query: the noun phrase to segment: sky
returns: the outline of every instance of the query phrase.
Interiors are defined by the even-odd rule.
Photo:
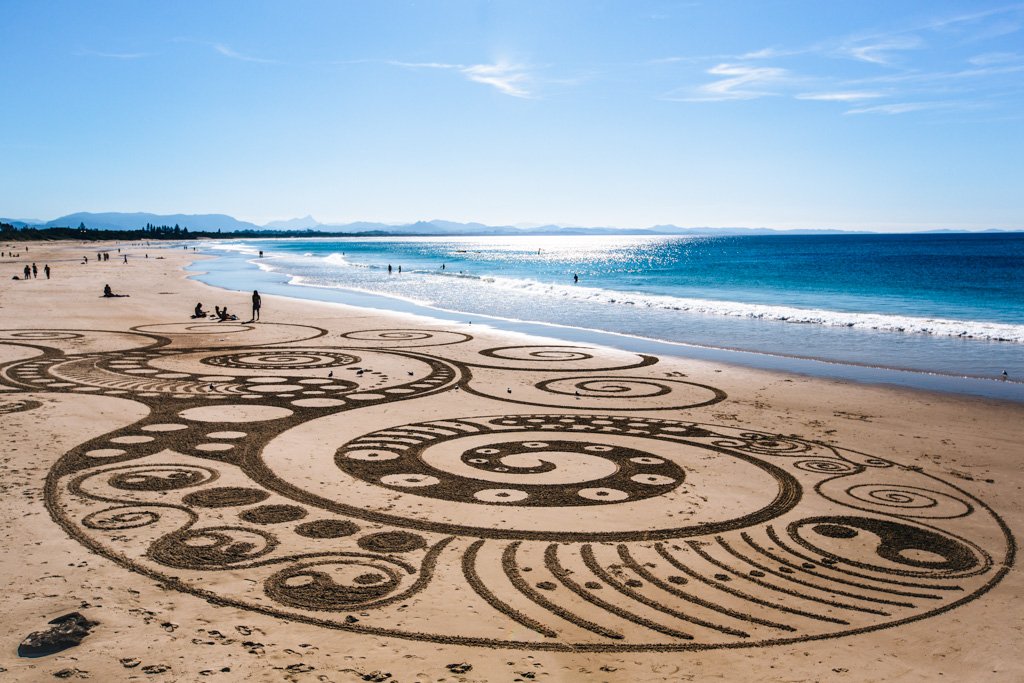
[[[669,224],[687,227],[839,228],[877,230],[1024,228],[1024,3],[877,0],[540,1],[203,1],[147,2],[0,0],[0,216],[48,220],[75,211],[145,211],[157,213],[225,213],[258,223],[312,214],[319,222],[450,220],[502,225],[541,224],[635,227]]]

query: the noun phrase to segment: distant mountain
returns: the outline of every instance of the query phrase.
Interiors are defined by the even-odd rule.
[[[260,226],[222,214],[174,214],[164,215],[148,213],[121,213],[117,212],[103,213],[80,212],[66,215],[45,223],[42,227],[76,227],[83,222],[89,229],[140,229],[149,224],[187,227],[191,230],[222,230],[226,231],[261,230]]]
[[[36,219],[21,219],[0,217],[0,223],[5,223],[20,228],[39,225],[43,225],[44,221]]]
[[[269,230],[302,233],[314,232],[361,235],[433,235],[444,236],[467,235],[495,236],[506,235],[672,235],[705,236],[873,234],[871,231],[854,231],[825,228],[811,229],[775,229],[763,227],[696,227],[684,228],[670,224],[657,225],[646,228],[625,229],[621,228],[527,224],[491,226],[476,222],[462,223],[438,219],[401,224],[364,221],[340,224],[322,224],[311,216],[272,221],[261,226],[222,214],[174,214],[166,215],[147,213],[94,213],[82,212],[67,215],[47,222],[25,219],[0,218],[0,222],[11,224],[17,227],[77,227],[81,222],[91,229],[142,229],[146,224],[188,227],[189,231],[257,232]],[[916,233],[1009,233],[1017,230],[990,229],[974,231],[939,228]]]
[[[277,220],[266,223],[263,227],[267,229],[298,230],[317,229],[321,227],[320,223],[310,215],[300,218],[296,218],[284,220]]]

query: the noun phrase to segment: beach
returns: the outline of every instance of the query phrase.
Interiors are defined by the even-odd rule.
[[[20,243],[21,258],[0,258],[0,412],[6,441],[2,461],[3,609],[0,678],[124,680],[468,681],[849,680],[1021,680],[1024,668],[1015,650],[1024,622],[1017,604],[1024,588],[1014,564],[1014,532],[1024,521],[1018,470],[1024,436],[1024,404],[788,374],[713,361],[633,352],[406,314],[264,294],[259,322],[250,323],[250,296],[189,279],[206,261],[190,250],[112,244]],[[79,645],[41,657],[19,657],[19,642],[72,611],[97,623]],[[238,321],[189,318],[196,303],[228,307]],[[27,281],[8,279],[34,261],[41,276]],[[102,298],[105,284],[125,298]]]

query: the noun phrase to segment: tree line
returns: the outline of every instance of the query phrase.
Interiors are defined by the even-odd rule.
[[[82,222],[77,228],[67,227],[55,227],[41,228],[32,226],[18,227],[11,224],[0,222],[0,239],[8,241],[44,241],[67,240],[94,241],[108,240],[135,241],[217,239],[296,237],[345,237],[387,235],[385,231],[370,231],[358,233],[337,233],[308,230],[246,230],[223,232],[219,229],[215,231],[205,230],[189,230],[189,227],[146,224],[142,229],[101,229],[89,228]]]

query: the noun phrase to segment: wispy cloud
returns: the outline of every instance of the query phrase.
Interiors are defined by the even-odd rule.
[[[210,45],[215,51],[224,56],[235,60],[258,63],[269,64],[274,64],[281,63],[277,60],[262,58],[244,54],[238,52],[223,43],[211,43]]]
[[[983,103],[951,101],[920,101],[916,102],[904,102],[883,104],[851,109],[844,113],[849,115],[866,114],[875,114],[894,115],[927,110],[979,109],[984,107]]]
[[[81,56],[87,56],[123,60],[135,60],[151,56],[151,53],[139,52],[109,52],[90,50],[86,49],[75,53]]]
[[[534,96],[529,87],[532,78],[530,68],[525,65],[502,61],[490,64],[479,64],[469,65],[435,62],[406,62],[393,60],[388,63],[398,67],[417,69],[434,69],[451,70],[459,73],[470,81],[490,86],[507,95],[520,98],[530,98]]]
[[[803,93],[795,95],[795,99],[804,100],[846,102],[852,102],[869,99],[877,99],[885,96],[885,93],[874,91],[841,91],[839,92],[831,92]]]
[[[790,75],[786,69],[774,67],[758,67],[732,63],[721,63],[707,70],[707,74],[724,77],[718,80],[701,85],[688,93],[678,90],[668,94],[664,98],[678,101],[707,102],[755,99],[778,94],[767,87],[783,82]]]
[[[988,66],[996,64],[1003,64],[1021,61],[1024,61],[1024,55],[1012,52],[991,52],[977,55],[968,59],[969,63],[976,66]]]
[[[920,37],[911,35],[903,36],[894,36],[846,45],[840,48],[839,52],[858,60],[874,64],[885,65],[892,63],[895,52],[923,48],[924,42]]]
[[[953,15],[943,15],[887,29],[824,38],[794,47],[775,45],[733,55],[706,54],[699,58],[676,57],[650,61],[649,65],[670,64],[686,69],[687,63],[706,64],[703,74],[719,77],[714,81],[678,87],[661,98],[686,102],[726,102],[776,96],[843,105],[846,114],[879,114],[892,115],[939,110],[972,110],[997,108],[1021,87],[1010,76],[1024,70],[1024,53],[1009,47],[1004,37],[1024,28],[1024,1],[1002,6]],[[971,47],[977,41],[988,41],[993,48],[987,52]]]

